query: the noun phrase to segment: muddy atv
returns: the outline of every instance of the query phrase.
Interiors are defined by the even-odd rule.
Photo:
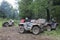
[[[38,24],[32,23],[27,23],[29,24],[24,23],[20,23],[19,26],[19,31],[20,33],[24,33],[25,31],[29,31],[33,33],[34,34],[38,34],[42,31],[40,27],[41,26],[36,25]],[[32,25],[29,25],[30,24]]]
[[[37,23],[37,19],[35,22],[30,22],[20,23],[19,26],[19,33],[24,33],[25,31],[29,31],[36,35],[39,34],[39,33],[44,31],[43,27],[45,26],[41,25],[45,23],[45,19],[43,22]],[[41,20],[40,19],[40,21],[41,21]]]
[[[38,19],[37,21],[38,23],[43,25],[43,29],[48,31],[55,30],[57,29],[58,25],[59,24],[55,21],[56,22],[49,21],[51,22],[48,22],[44,19]],[[44,20],[45,20],[45,21],[44,22]],[[44,23],[41,23],[42,22]]]
[[[56,26],[54,28],[51,23],[45,21],[47,20],[44,19],[39,19],[34,22],[30,22],[20,23],[19,26],[19,33],[24,33],[25,31],[29,31],[36,35],[37,34],[41,33],[39,32],[44,32],[45,30],[50,31],[53,29],[56,29]],[[54,24],[56,25],[58,24]]]

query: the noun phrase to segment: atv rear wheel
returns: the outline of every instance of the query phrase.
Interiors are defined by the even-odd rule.
[[[51,31],[51,26],[48,25],[47,27],[47,31]]]
[[[36,35],[40,33],[40,28],[38,26],[34,26],[32,29],[32,33]]]
[[[25,30],[23,26],[19,26],[19,33],[21,33],[21,34],[25,32]]]

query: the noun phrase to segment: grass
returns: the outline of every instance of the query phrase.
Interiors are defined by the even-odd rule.
[[[2,27],[2,24],[5,22],[9,20],[0,18],[0,27]]]
[[[60,24],[56,30],[48,31],[43,31],[45,32],[41,34],[43,35],[52,36],[60,39]]]
[[[51,32],[45,31],[44,34],[47,35],[54,35],[55,36],[60,35],[60,30],[58,28],[57,30],[49,31]]]
[[[21,20],[14,20],[15,22],[15,26],[19,26],[18,25],[20,21]]]

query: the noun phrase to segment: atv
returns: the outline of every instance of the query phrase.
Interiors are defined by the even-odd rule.
[[[14,26],[14,22],[10,21],[6,22],[5,22],[1,25],[4,27],[10,27]]]
[[[36,35],[39,34],[40,32],[44,32],[46,29],[47,31],[56,30],[56,27],[57,27],[57,23],[53,23],[53,24],[51,22],[46,22],[46,20],[45,19],[38,19],[38,20],[36,20],[35,22],[24,22],[24,23],[21,23],[19,24],[19,33],[24,33],[25,31],[29,31]],[[54,25],[53,25],[54,24]]]

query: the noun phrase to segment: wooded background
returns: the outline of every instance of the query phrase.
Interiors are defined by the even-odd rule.
[[[47,12],[46,8],[48,8],[49,9],[50,17],[52,17],[56,18],[57,21],[60,21],[60,17],[59,19],[60,15],[60,0],[22,0],[18,2],[19,4],[19,10],[20,14],[19,12],[21,18],[23,18],[28,17],[32,19],[33,18],[47,18]]]
[[[18,10],[14,9],[13,6],[6,1],[3,1],[0,6],[0,18],[4,18],[13,19],[19,19],[27,17],[31,19],[42,18],[47,18],[47,12],[46,8],[48,8],[49,9],[50,17],[52,17],[56,18],[57,21],[60,22],[60,0],[18,0],[18,4],[19,6]],[[17,12],[19,9],[19,13]]]

